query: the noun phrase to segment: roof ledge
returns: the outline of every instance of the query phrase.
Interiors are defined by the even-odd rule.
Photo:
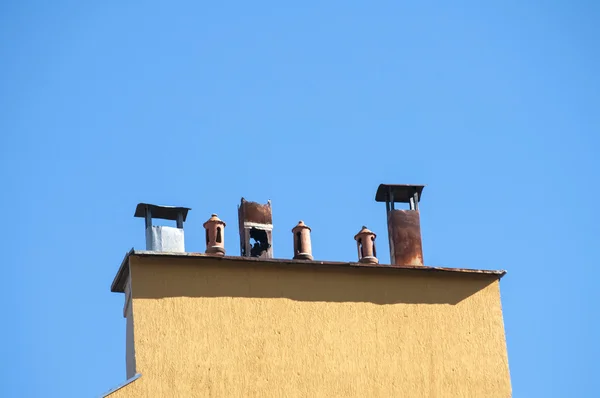
[[[141,377],[141,374],[137,373],[139,374],[136,374],[132,377],[116,387],[115,387],[107,392],[100,397],[104,398],[125,387]]]
[[[125,256],[111,286],[111,292],[124,292],[124,288],[129,274],[129,259],[131,256],[142,257],[172,257],[204,260],[223,261],[239,261],[260,262],[273,265],[284,265],[310,267],[328,266],[350,268],[358,268],[381,269],[404,271],[410,271],[428,273],[470,275],[484,275],[493,276],[499,279],[506,274],[506,270],[490,270],[459,268],[454,268],[427,266],[399,265],[388,265],[384,264],[370,265],[353,262],[319,261],[312,261],[288,259],[280,259],[249,257],[227,256],[219,257],[204,253],[186,252],[172,252],[142,251],[131,249]]]

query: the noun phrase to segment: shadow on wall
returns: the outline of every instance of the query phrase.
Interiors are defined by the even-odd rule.
[[[249,263],[243,261],[211,262],[191,258],[175,259],[131,258],[132,289],[134,298],[202,297],[286,298],[291,300],[313,302],[369,302],[381,305],[402,303],[415,304],[456,304],[483,289],[499,278],[492,275],[458,274],[375,268],[359,268],[336,266],[322,266],[279,264],[269,263],[265,264]]]

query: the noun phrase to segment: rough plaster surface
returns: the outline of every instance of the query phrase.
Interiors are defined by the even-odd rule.
[[[312,268],[234,262],[209,264],[177,259],[131,258],[136,366],[141,378],[109,396],[113,397],[511,397],[511,391],[498,280],[489,276],[423,274],[418,272],[377,269]]]

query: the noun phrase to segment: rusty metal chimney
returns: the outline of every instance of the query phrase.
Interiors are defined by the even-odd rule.
[[[386,202],[386,208],[390,249],[390,260],[393,265],[403,265],[424,266],[423,259],[421,232],[420,228],[419,203],[424,185],[413,185],[381,184],[378,188],[375,199],[378,202]],[[395,209],[395,203],[409,203],[409,210],[404,210]]]
[[[190,208],[182,207],[162,206],[145,203],[138,203],[134,216],[135,217],[145,218],[146,250],[168,252],[185,252],[183,224],[187,217],[187,214]],[[160,226],[156,226],[152,225],[152,218],[161,219],[172,220],[176,221],[176,227]]]
[[[243,197],[241,203],[238,207],[238,212],[240,235],[241,256],[248,257],[273,258],[272,237],[272,231],[273,227],[271,201],[269,200],[265,205],[254,202],[246,201]]]

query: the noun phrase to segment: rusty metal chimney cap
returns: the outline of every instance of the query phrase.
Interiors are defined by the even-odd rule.
[[[377,202],[390,202],[389,193],[390,189],[394,198],[394,202],[409,203],[415,192],[417,192],[419,200],[420,201],[422,192],[425,186],[425,185],[397,184],[380,184],[377,190],[375,198]]]
[[[376,234],[370,230],[365,226],[363,226],[361,230],[354,236],[354,239],[357,240],[361,236],[367,235],[371,235],[376,238]]]
[[[226,227],[226,223],[219,218],[217,214],[213,213],[211,216],[203,225],[204,229],[210,223],[214,223],[221,224]]]
[[[152,218],[171,220],[177,220],[177,215],[181,212],[184,223],[186,219],[188,211],[192,208],[182,207],[166,206],[156,205],[145,203],[139,203],[136,208],[134,215],[136,217],[145,218],[147,209],[149,209],[151,213]]]
[[[307,230],[311,231],[311,228],[306,225],[301,219],[296,226],[292,229],[293,234],[294,233],[299,230],[304,229],[309,229]]]

